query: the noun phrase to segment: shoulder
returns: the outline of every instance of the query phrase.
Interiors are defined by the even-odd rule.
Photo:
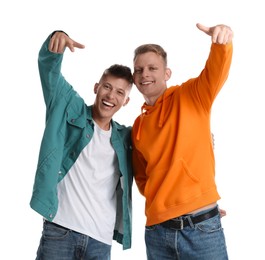
[[[126,126],[115,121],[112,121],[112,125],[113,131],[114,131],[120,136],[124,139],[131,138],[131,133],[132,127],[130,126]]]
[[[113,120],[112,122],[112,126],[116,131],[125,132],[131,132],[131,128],[132,128],[131,126],[127,126],[123,124],[121,124]]]

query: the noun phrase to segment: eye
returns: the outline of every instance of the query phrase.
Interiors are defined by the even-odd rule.
[[[142,71],[142,69],[134,69],[134,73],[136,74],[140,74]]]
[[[125,92],[121,90],[118,90],[117,92],[120,96],[124,96],[125,94]]]
[[[154,71],[157,70],[157,67],[150,67],[149,69],[150,71]]]
[[[107,84],[105,84],[102,86],[106,89],[111,89],[111,86]]]

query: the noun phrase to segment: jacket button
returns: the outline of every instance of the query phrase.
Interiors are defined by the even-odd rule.
[[[86,137],[89,138],[90,138],[90,134],[86,134]]]

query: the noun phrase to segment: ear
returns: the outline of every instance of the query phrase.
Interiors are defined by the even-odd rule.
[[[94,88],[94,92],[96,95],[98,90],[99,84],[99,83],[95,83]]]
[[[127,97],[123,105],[124,106],[126,106],[128,103],[130,99],[130,97]]]
[[[165,79],[167,82],[170,78],[172,73],[171,69],[167,68],[166,67],[165,75]]]

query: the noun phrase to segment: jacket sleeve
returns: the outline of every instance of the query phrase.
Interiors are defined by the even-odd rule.
[[[73,156],[70,158],[69,154],[77,148],[72,144],[74,143],[80,146],[83,144],[80,140],[76,141],[85,124],[81,113],[86,108],[83,101],[64,78],[61,73],[61,66],[63,55],[53,53],[48,50],[48,46],[51,36],[49,36],[43,44],[39,52],[38,63],[40,76],[44,98],[46,106],[46,123],[40,149],[37,168],[34,183],[32,197],[30,203],[31,207],[47,219],[52,220],[56,214],[58,208],[57,183],[62,179],[66,172],[70,168],[72,161],[76,158]],[[68,168],[63,167],[67,164]],[[76,119],[72,122],[72,118]],[[73,130],[74,132],[79,134],[73,134]],[[66,145],[67,141],[70,145]],[[68,162],[63,165],[66,160]]]
[[[61,66],[63,58],[63,54],[59,54],[50,52],[48,48],[49,42],[51,38],[52,33],[46,40],[43,44],[39,52],[38,62],[39,72],[43,93],[44,98],[47,110],[50,110],[58,98],[66,97],[68,92],[69,95],[72,89],[72,88],[68,82],[64,78],[61,72]]]

